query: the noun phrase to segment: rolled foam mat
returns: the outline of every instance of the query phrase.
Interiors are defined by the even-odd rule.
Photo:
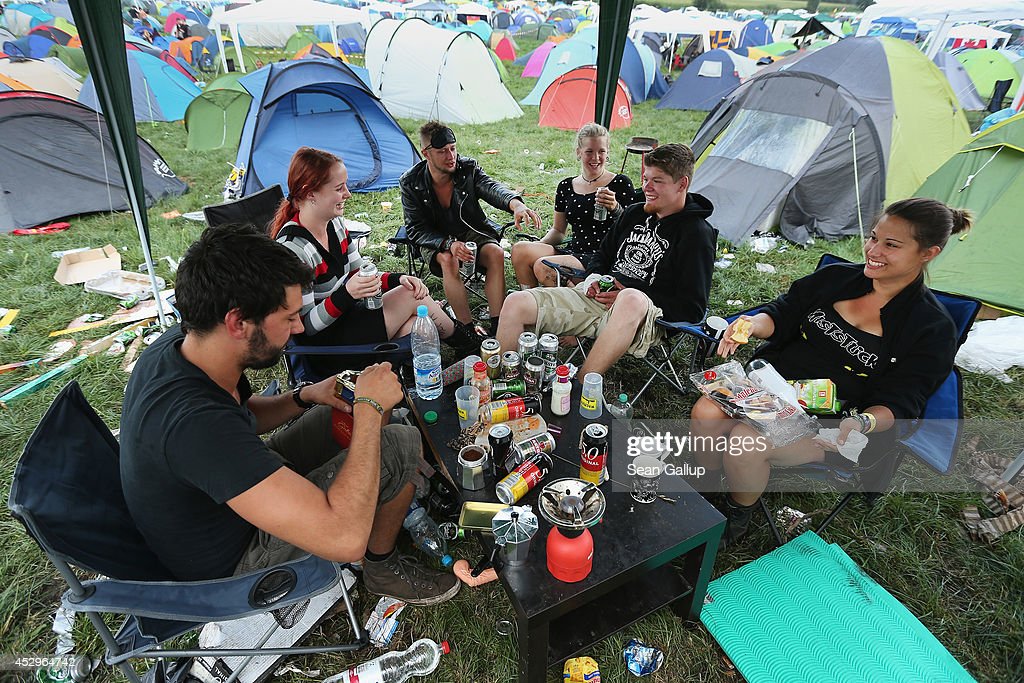
[[[872,681],[919,683],[926,680],[953,683],[975,681],[911,612],[870,577],[837,545],[826,543],[813,532],[807,532],[778,549],[710,583],[700,619],[749,683],[858,683]]]

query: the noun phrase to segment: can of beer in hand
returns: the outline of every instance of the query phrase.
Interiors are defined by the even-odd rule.
[[[543,385],[549,384],[553,380],[558,363],[558,339],[556,335],[549,333],[540,335],[538,347],[539,353],[544,361],[544,374]]]
[[[500,466],[504,466],[512,448],[513,437],[511,428],[505,424],[495,424],[490,429],[488,433],[488,442],[490,447],[492,467],[496,470]]]
[[[471,252],[472,256],[469,260],[460,263],[460,268],[462,276],[466,278],[471,277],[475,272],[475,265],[477,254],[477,243],[475,242],[469,241],[465,243],[467,249]]]
[[[613,289],[615,284],[614,279],[611,275],[604,275],[599,279],[598,284],[600,291],[605,292],[609,291]]]
[[[379,272],[375,264],[369,261],[364,260],[359,270],[359,276],[366,278],[378,278],[378,289],[376,294],[364,298],[365,306],[368,310],[376,310],[383,307],[382,295],[380,291]]]
[[[496,490],[496,495],[501,502],[507,505],[512,505],[523,497],[541,481],[548,473],[552,466],[551,456],[546,453],[535,453],[516,467],[510,474],[497,483]]]
[[[602,222],[606,220],[608,216],[608,212],[606,207],[598,203],[597,202],[597,194],[600,192],[600,188],[596,194],[595,192],[595,203],[593,215],[593,219],[598,222]]]
[[[497,400],[518,397],[526,397],[528,390],[526,383],[521,379],[513,380],[497,380],[492,382],[491,395],[491,400]]]
[[[589,423],[581,434],[580,447],[581,456],[580,479],[598,485],[604,483],[607,479],[608,429],[605,425],[598,423]]]
[[[538,346],[538,339],[536,333],[525,331],[520,334],[518,341],[518,353],[523,360],[535,354]]]
[[[523,366],[523,378],[525,386],[525,391],[530,394],[536,394],[540,392],[542,388],[545,369],[545,361],[540,355],[531,355],[525,359]]]
[[[521,367],[520,355],[516,352],[512,351],[508,351],[502,354],[501,361],[501,378],[506,380],[517,379],[520,377]]]
[[[487,338],[481,343],[480,354],[481,359],[486,363],[491,356],[500,355],[501,350],[500,348],[500,344],[495,338]]]
[[[500,354],[496,354],[486,359],[487,377],[493,381],[501,378],[502,358]]]

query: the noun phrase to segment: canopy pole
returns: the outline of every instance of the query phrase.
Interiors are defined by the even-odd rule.
[[[853,158],[853,164],[855,187],[856,200],[858,224],[862,245],[865,241],[865,237],[862,214],[861,203],[861,196],[859,182],[859,170],[856,143],[856,128],[852,126],[849,138],[852,142]]]
[[[224,73],[228,73],[228,69],[222,32],[222,26],[219,22],[216,26],[216,35],[219,48],[219,52]]]

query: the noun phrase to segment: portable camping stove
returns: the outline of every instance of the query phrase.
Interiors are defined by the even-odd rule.
[[[554,526],[548,535],[546,545],[548,569],[555,578],[569,583],[581,581],[591,572],[594,548],[593,538],[588,528],[600,522],[606,509],[606,498],[596,485],[576,478],[563,478],[549,483],[541,489],[538,500],[538,511],[541,517]]]

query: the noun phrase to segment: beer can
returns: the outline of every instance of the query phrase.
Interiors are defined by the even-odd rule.
[[[504,466],[512,447],[513,436],[511,428],[505,424],[495,424],[490,429],[488,433],[488,442],[490,446],[492,466],[496,469],[499,467]]]
[[[486,360],[487,376],[493,381],[501,378],[501,363],[502,359],[500,354],[496,354],[490,357]]]
[[[513,471],[499,482],[496,487],[496,495],[501,502],[507,505],[512,505],[523,497],[541,481],[551,469],[552,463],[550,455],[543,453],[538,453],[517,466]]]
[[[500,348],[500,344],[495,338],[487,338],[481,343],[480,352],[480,359],[486,362],[491,356],[498,355],[500,356],[501,349]]]
[[[382,295],[378,287],[377,293],[373,295],[364,298],[365,306],[368,310],[376,310],[382,308],[383,304]],[[359,277],[378,277],[379,272],[375,264],[369,261],[364,260],[359,270]],[[380,284],[378,278],[378,285]]]
[[[597,203],[596,202],[596,194],[595,197],[595,205],[594,209],[593,216],[594,221],[601,222],[605,221],[608,216],[608,212],[606,207]]]
[[[521,367],[520,355],[516,352],[512,351],[507,351],[502,354],[501,359],[501,378],[506,380],[517,379],[520,377]]]
[[[486,423],[496,423],[505,422],[530,415],[537,415],[540,411],[540,402],[538,398],[532,397],[516,398],[494,401],[480,407],[480,419]]]
[[[540,335],[538,347],[540,354],[544,361],[544,385],[548,384],[553,380],[558,363],[558,339],[556,335],[549,333]]]
[[[539,393],[542,388],[545,369],[545,361],[541,356],[533,355],[525,359],[523,368],[523,376],[526,393],[533,394]]]
[[[351,370],[346,370],[336,375],[334,393],[336,397],[350,404],[353,403],[355,396],[355,382],[359,373]]]
[[[555,440],[553,436],[549,431],[545,433],[531,437],[514,445],[513,450],[517,451],[520,456],[519,460],[525,460],[535,454],[539,453],[550,454],[554,452],[555,446]]]
[[[520,334],[518,341],[518,354],[523,360],[535,354],[538,346],[538,339],[536,333],[525,331]]]
[[[477,242],[469,241],[465,243],[467,248],[472,254],[470,260],[460,263],[460,268],[463,276],[468,278],[475,273],[477,252]]]
[[[611,291],[614,287],[614,278],[610,275],[604,275],[598,280],[599,289],[604,292]]]
[[[527,386],[524,380],[519,379],[513,380],[497,380],[492,382],[491,393],[491,400],[498,400],[507,398],[524,397],[528,394]]]
[[[598,485],[607,480],[608,429],[605,425],[598,423],[589,423],[581,434],[580,447],[581,456],[580,479]]]

